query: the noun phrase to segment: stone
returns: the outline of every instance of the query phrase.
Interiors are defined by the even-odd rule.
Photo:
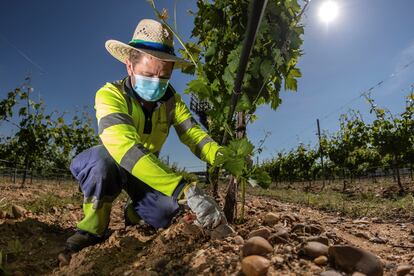
[[[272,258],[272,262],[276,264],[280,264],[279,265],[284,263],[284,258],[280,256],[275,256],[273,257]]]
[[[320,256],[316,258],[313,261],[315,264],[321,266],[325,266],[328,262],[328,258],[325,256]]]
[[[318,242],[310,241],[312,242],[308,242],[302,247],[301,252],[305,255],[312,258],[316,258],[323,255],[324,256],[328,256],[328,251],[329,247],[324,244]]]
[[[282,216],[281,220],[283,221],[287,220],[288,221],[293,222],[297,221],[296,217],[291,214],[286,214]]]
[[[313,275],[319,275],[322,270],[319,266],[311,264],[309,268],[310,271],[313,272]]]
[[[269,253],[273,252],[273,248],[267,240],[261,237],[257,236],[256,236],[247,240],[244,245],[242,249],[242,252],[244,257],[252,255],[261,255],[263,256]]]
[[[59,266],[61,267],[65,266],[69,264],[71,259],[71,254],[68,252],[61,252],[60,254],[59,252],[58,258],[59,262]]]
[[[320,227],[315,225],[310,225],[299,223],[297,224],[296,224],[292,227],[291,232],[305,234],[318,235],[322,233],[323,231],[324,230]]]
[[[242,261],[242,269],[243,273],[247,276],[259,276],[266,275],[268,270],[270,266],[270,261],[264,257],[255,255],[250,255],[252,256],[245,257]]]
[[[371,238],[368,236],[369,235],[363,232],[358,232],[354,235],[357,237],[362,238],[369,240]]]
[[[191,267],[197,269],[202,267],[204,268],[207,264],[207,257],[205,253],[206,253],[204,249],[200,249],[195,255],[191,262]]]
[[[383,244],[387,243],[387,240],[383,239],[379,237],[376,236],[371,238],[370,237],[369,241],[374,243]]]
[[[341,273],[333,270],[328,270],[330,271],[325,271],[320,274],[320,276],[344,276]]]
[[[329,255],[336,267],[342,270],[347,273],[360,272],[365,274],[368,276],[383,276],[383,265],[379,258],[370,252],[363,249],[352,246],[346,245],[334,245],[329,248]]]
[[[242,245],[244,244],[244,240],[240,235],[236,235],[233,239],[235,244]]]
[[[352,223],[357,224],[369,224],[370,222],[366,219],[356,219],[358,220],[353,220]]]
[[[264,217],[263,222],[264,220],[264,224],[271,226],[275,225],[278,221],[279,219],[278,215],[272,212],[267,213]]]
[[[397,276],[402,276],[406,275],[411,272],[411,271],[413,268],[413,266],[409,265],[402,265],[398,266],[398,267],[396,271]]]
[[[313,241],[321,243],[326,245],[329,246],[329,239],[327,237],[319,236],[311,236],[306,239],[306,243],[307,242]]]
[[[3,210],[0,210],[0,219],[6,219],[7,215],[7,212]]]
[[[263,205],[259,199],[256,198],[251,201],[251,205],[252,207],[261,208],[263,207]]]
[[[23,217],[27,211],[26,210],[26,209],[20,206],[16,205],[13,204],[12,207],[12,213],[14,217],[15,218],[17,219]]]
[[[268,239],[271,244],[288,243],[289,241],[289,234],[286,228],[280,228],[276,233],[271,235]]]
[[[212,231],[211,230],[210,237],[213,239],[223,239],[227,237],[235,234],[235,232],[233,228],[227,224],[221,224]]]
[[[184,223],[184,225],[182,231],[185,236],[194,237],[192,238],[197,238],[201,236],[202,234],[202,229],[198,226],[192,223],[190,224]]]
[[[372,222],[375,223],[384,223],[384,220],[380,218],[374,217],[373,219],[372,217]]]
[[[254,230],[249,234],[249,238],[257,236],[261,237],[265,239],[268,239],[271,233],[270,229],[266,227],[261,227],[261,228]]]
[[[354,276],[366,276],[366,274],[359,272],[355,272],[351,275]]]

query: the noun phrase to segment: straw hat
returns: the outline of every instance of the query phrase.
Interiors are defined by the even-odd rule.
[[[189,62],[176,56],[174,52],[173,41],[173,34],[166,26],[157,21],[149,19],[143,19],[138,24],[133,35],[132,39],[128,44],[115,40],[110,40],[106,41],[105,46],[108,52],[115,58],[124,63],[127,58],[128,58],[130,51],[137,51],[148,54],[156,58],[161,60],[174,62],[174,69],[184,67],[190,64]]]

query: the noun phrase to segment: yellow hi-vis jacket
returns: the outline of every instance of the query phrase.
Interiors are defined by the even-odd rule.
[[[131,88],[130,80],[128,76],[122,80],[112,83],[107,83],[96,92],[95,105],[98,126],[99,136],[103,144],[110,154],[118,164],[144,183],[168,196],[177,195],[183,189],[182,176],[175,173],[160,161],[157,156],[169,133],[170,126],[173,125],[181,141],[188,146],[193,153],[202,160],[214,165],[216,154],[220,146],[209,137],[194,120],[189,110],[178,93],[176,93],[170,84],[165,95],[156,102],[156,106],[151,114],[142,107],[138,97]]]

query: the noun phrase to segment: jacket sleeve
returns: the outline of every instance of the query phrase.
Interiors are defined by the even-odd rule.
[[[221,148],[200,126],[194,119],[191,114],[188,108],[183,101],[177,92],[175,95],[175,109],[173,123],[178,136],[181,142],[188,146],[195,155],[202,160],[207,162],[212,165],[214,164],[217,151]]]
[[[95,105],[98,126],[99,136],[103,144],[110,154],[118,164],[140,180],[155,189],[169,196],[173,195],[175,191],[183,177],[174,173],[171,169],[166,166],[153,154],[146,149],[141,142],[141,139],[134,125],[133,119],[128,113],[128,104],[123,94],[111,84],[108,84],[96,92]]]

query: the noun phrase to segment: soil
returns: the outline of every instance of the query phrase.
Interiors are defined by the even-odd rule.
[[[380,218],[365,218],[353,219],[292,204],[282,203],[270,198],[254,196],[247,196],[246,219],[243,223],[232,225],[236,234],[221,240],[212,240],[207,233],[195,227],[182,217],[178,217],[168,229],[154,230],[146,225],[124,227],[123,218],[123,200],[115,201],[112,211],[110,227],[112,234],[105,242],[85,249],[73,255],[69,265],[60,266],[56,256],[64,247],[65,240],[73,233],[77,222],[82,216],[81,202],[68,203],[63,206],[46,208],[45,212],[26,212],[23,217],[17,219],[10,216],[0,219],[0,249],[3,255],[3,263],[6,273],[13,275],[241,275],[241,250],[243,246],[240,236],[246,241],[252,231],[266,226],[272,235],[282,228],[289,232],[286,243],[273,244],[273,252],[265,256],[272,262],[267,275],[318,275],[323,271],[334,269],[329,264],[316,265],[312,258],[308,258],[301,253],[303,242],[311,236],[326,237],[330,244],[348,244],[365,249],[378,256],[384,265],[384,275],[395,275],[398,266],[405,264],[414,265],[414,229],[413,222],[396,218],[392,221],[384,221]],[[34,185],[24,188],[3,184],[0,187],[0,199],[5,198],[6,203],[19,205],[23,207],[49,193],[53,193],[63,198],[79,193],[76,185]],[[264,216],[270,212],[277,214],[277,222],[273,225],[265,225]],[[303,225],[308,226],[299,231]]]

